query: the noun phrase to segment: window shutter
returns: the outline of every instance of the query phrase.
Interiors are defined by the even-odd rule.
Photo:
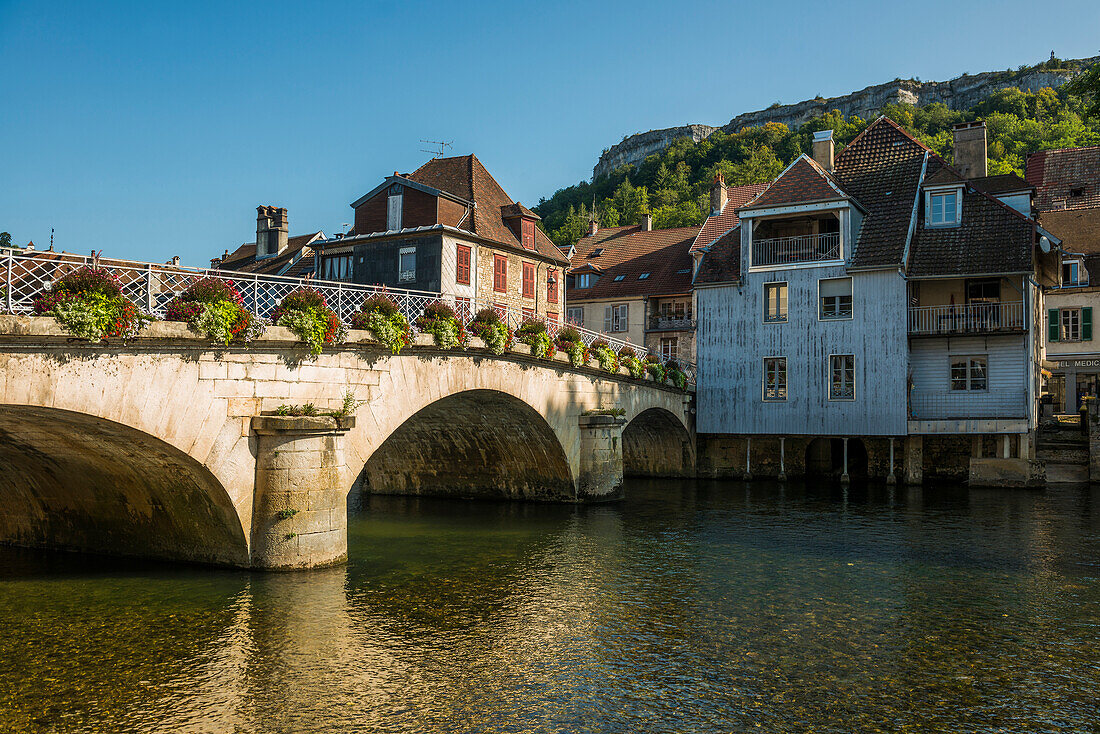
[[[1048,309],[1048,342],[1057,342],[1059,339],[1059,309]]]
[[[610,333],[612,328],[612,308],[610,305],[605,307],[604,328],[604,333]]]
[[[1081,311],[1081,339],[1084,341],[1091,341],[1092,339],[1091,307],[1084,307]]]

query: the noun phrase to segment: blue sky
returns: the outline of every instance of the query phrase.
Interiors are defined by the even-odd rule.
[[[18,243],[48,244],[51,226],[59,249],[160,262],[179,254],[187,265],[203,265],[224,250],[254,239],[255,205],[287,206],[292,234],[324,229],[330,235],[351,219],[350,203],[394,170],[410,171],[427,159],[420,138],[454,140],[453,154],[475,152],[513,197],[532,206],[544,195],[588,177],[601,150],[633,132],[694,122],[722,125],[737,113],[821,95],[833,96],[898,77],[940,79],[1041,61],[1053,50],[1064,59],[1100,54],[1100,2],[1072,0],[1045,6],[1030,2],[862,2],[528,3],[504,2],[214,3],[0,2],[0,226]]]

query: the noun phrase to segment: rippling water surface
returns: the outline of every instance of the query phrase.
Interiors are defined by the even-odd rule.
[[[633,481],[622,505],[585,508],[373,497],[351,520],[348,567],[298,574],[252,574],[0,549],[0,732],[610,732],[1095,731],[1100,724],[1100,490],[1011,491],[838,489],[698,482]]]

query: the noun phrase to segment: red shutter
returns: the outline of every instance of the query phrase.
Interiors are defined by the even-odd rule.
[[[522,273],[522,296],[528,298],[533,298],[535,295],[535,266],[531,263],[524,262]]]
[[[549,277],[547,289],[547,300],[551,303],[558,303],[558,274],[556,270],[551,269],[549,272]]]
[[[506,292],[507,288],[507,257],[500,255],[494,255],[494,291],[499,292]]]
[[[524,248],[531,250],[535,250],[535,246],[534,221],[525,219],[522,222],[522,244]]]
[[[470,285],[470,270],[471,248],[460,244],[457,247],[457,258],[456,279],[456,283]]]

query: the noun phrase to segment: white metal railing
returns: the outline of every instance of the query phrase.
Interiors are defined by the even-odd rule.
[[[978,391],[958,390],[936,391],[913,390],[910,394],[909,405],[910,418],[914,420],[933,420],[1019,418],[1027,418],[1027,394],[1021,390],[990,390]]]
[[[751,266],[769,266],[789,264],[820,262],[841,259],[840,233],[813,234],[752,240],[752,255]]]
[[[675,318],[651,317],[649,324],[649,330],[692,330],[696,328],[696,320],[688,318]]]
[[[909,308],[908,329],[910,334],[923,335],[982,333],[1002,331],[1018,331],[1026,328],[1024,304],[1020,302],[998,302],[940,306],[918,306]]]
[[[300,288],[307,287],[319,291],[342,320],[347,322],[369,296],[382,294],[391,300],[412,324],[428,304],[441,301],[451,306],[467,325],[482,308],[491,308],[497,311],[510,328],[516,329],[530,318],[520,310],[499,307],[496,303],[458,298],[453,295],[433,292],[392,289],[381,286],[278,276],[101,258],[97,264],[118,279],[126,296],[151,316],[164,319],[166,306],[195,281],[205,278],[213,278],[233,284],[243,297],[245,307],[266,319],[286,295]],[[93,263],[92,258],[64,253],[33,252],[29,254],[12,249],[0,251],[0,313],[32,314],[34,299],[50,289],[61,276]],[[652,355],[664,360],[656,351],[578,326],[573,326],[587,345],[603,339],[617,352],[628,346],[641,358]],[[694,363],[677,361],[691,383],[695,383],[696,371]],[[553,337],[564,325],[540,316]]]

